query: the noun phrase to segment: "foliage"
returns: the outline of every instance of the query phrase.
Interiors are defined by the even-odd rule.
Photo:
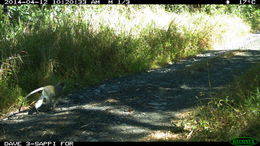
[[[0,105],[1,113],[7,112],[9,110],[13,107],[16,103],[21,101],[21,96],[20,98],[21,93],[21,89],[18,87],[9,88],[9,85],[6,83],[2,81],[0,83],[0,102],[1,100]]]
[[[253,32],[255,32],[260,31],[260,6],[258,5],[214,5],[166,5],[165,8],[169,11],[178,13],[183,12],[189,11],[190,12],[198,11],[201,12],[205,12],[210,15],[222,14],[233,15],[234,15],[241,18],[245,21],[250,24],[251,27]]]
[[[84,86],[96,84],[104,80],[130,73],[140,72],[150,68],[158,67],[166,64],[198,53],[204,50],[213,48],[215,42],[225,41],[231,34],[233,39],[244,35],[249,31],[249,27],[240,19],[234,16],[220,14],[216,15],[210,15],[203,12],[190,12],[182,11],[178,14],[165,11],[165,7],[160,5],[152,6],[148,5],[128,6],[106,6],[102,5],[90,6],[35,6],[23,5],[19,6],[8,6],[9,11],[7,15],[0,11],[0,43],[1,63],[0,74],[1,80],[9,88],[0,90],[1,94],[7,92],[13,92],[15,88],[23,91],[7,94],[11,96],[16,95],[18,97],[40,86],[48,84],[54,84],[59,81],[63,81],[68,84],[69,89],[73,88],[75,83]],[[179,10],[189,8],[185,6],[179,6]],[[5,96],[3,100],[14,100]],[[236,27],[232,26],[234,22],[238,25]]]
[[[235,80],[226,91],[211,99],[206,106],[201,106],[196,109],[196,114],[192,114],[196,120],[189,119],[191,120],[189,122],[193,123],[194,127],[194,134],[191,140],[194,141],[228,141],[236,137],[252,137],[258,140],[260,139],[259,125],[260,109],[260,90],[259,65],[255,66],[241,76],[236,78]]]

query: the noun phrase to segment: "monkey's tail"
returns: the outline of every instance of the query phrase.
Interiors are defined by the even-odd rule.
[[[20,107],[19,109],[19,113],[21,110],[22,105],[23,107],[24,102],[27,98],[28,97],[37,92],[44,90],[44,87],[41,87],[31,92],[26,96],[24,97]]]

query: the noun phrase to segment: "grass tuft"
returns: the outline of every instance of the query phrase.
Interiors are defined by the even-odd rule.
[[[193,141],[228,141],[234,138],[239,137],[251,137],[260,140],[259,124],[260,116],[260,91],[259,64],[242,75],[236,78],[234,82],[230,84],[228,88],[220,96],[220,94],[211,99],[206,106],[199,106],[193,114],[193,118],[197,120],[190,119],[189,123],[191,123],[195,126],[194,133],[191,139]]]

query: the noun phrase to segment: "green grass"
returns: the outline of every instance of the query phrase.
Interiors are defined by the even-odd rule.
[[[1,100],[0,105],[0,109],[2,109],[0,114],[7,112],[11,109],[12,109],[14,105],[16,105],[17,102],[21,101],[21,89],[18,87],[9,88],[6,83],[2,82],[0,82],[0,91],[1,89],[0,96]],[[1,114],[0,116],[1,118]]]
[[[259,73],[260,75],[259,64],[242,75],[236,78],[225,91],[217,95],[209,101],[207,105],[203,106],[199,106],[193,114],[194,118],[189,121],[193,126],[195,131],[193,137],[189,140],[194,141],[228,141],[234,138],[239,137],[251,137],[260,140],[260,134],[259,130],[260,126],[259,122],[260,118],[260,80]]]
[[[0,98],[1,107],[1,111],[10,107],[11,103],[15,106],[19,102],[18,98],[38,87],[59,82],[65,82],[69,93],[76,85],[85,86],[89,86],[97,84],[105,80],[124,75],[143,71],[152,68],[156,68],[192,55],[194,55],[204,50],[212,49],[216,43],[221,43],[232,36],[232,40],[249,32],[249,27],[240,19],[236,17],[222,14],[210,15],[202,12],[191,13],[185,12],[178,14],[165,11],[164,7],[143,5],[137,6],[47,6],[40,9],[36,6],[23,5],[19,7],[10,6],[11,13],[10,14],[11,18],[0,12],[0,44],[1,63],[0,78],[6,88],[0,89],[0,95],[7,95]]]

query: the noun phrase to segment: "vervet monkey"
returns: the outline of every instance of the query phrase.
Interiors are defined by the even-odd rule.
[[[56,86],[50,85],[38,88],[31,92],[26,96],[25,96],[19,109],[19,113],[24,102],[27,98],[28,97],[35,93],[40,92],[38,91],[42,91],[41,95],[37,102],[35,103],[35,107],[34,105],[36,111],[38,112],[38,108],[41,107],[45,99],[46,101],[46,102],[49,106],[51,103],[52,108],[54,108],[56,106],[57,98],[63,94],[63,90],[65,86],[64,83],[58,83]]]

